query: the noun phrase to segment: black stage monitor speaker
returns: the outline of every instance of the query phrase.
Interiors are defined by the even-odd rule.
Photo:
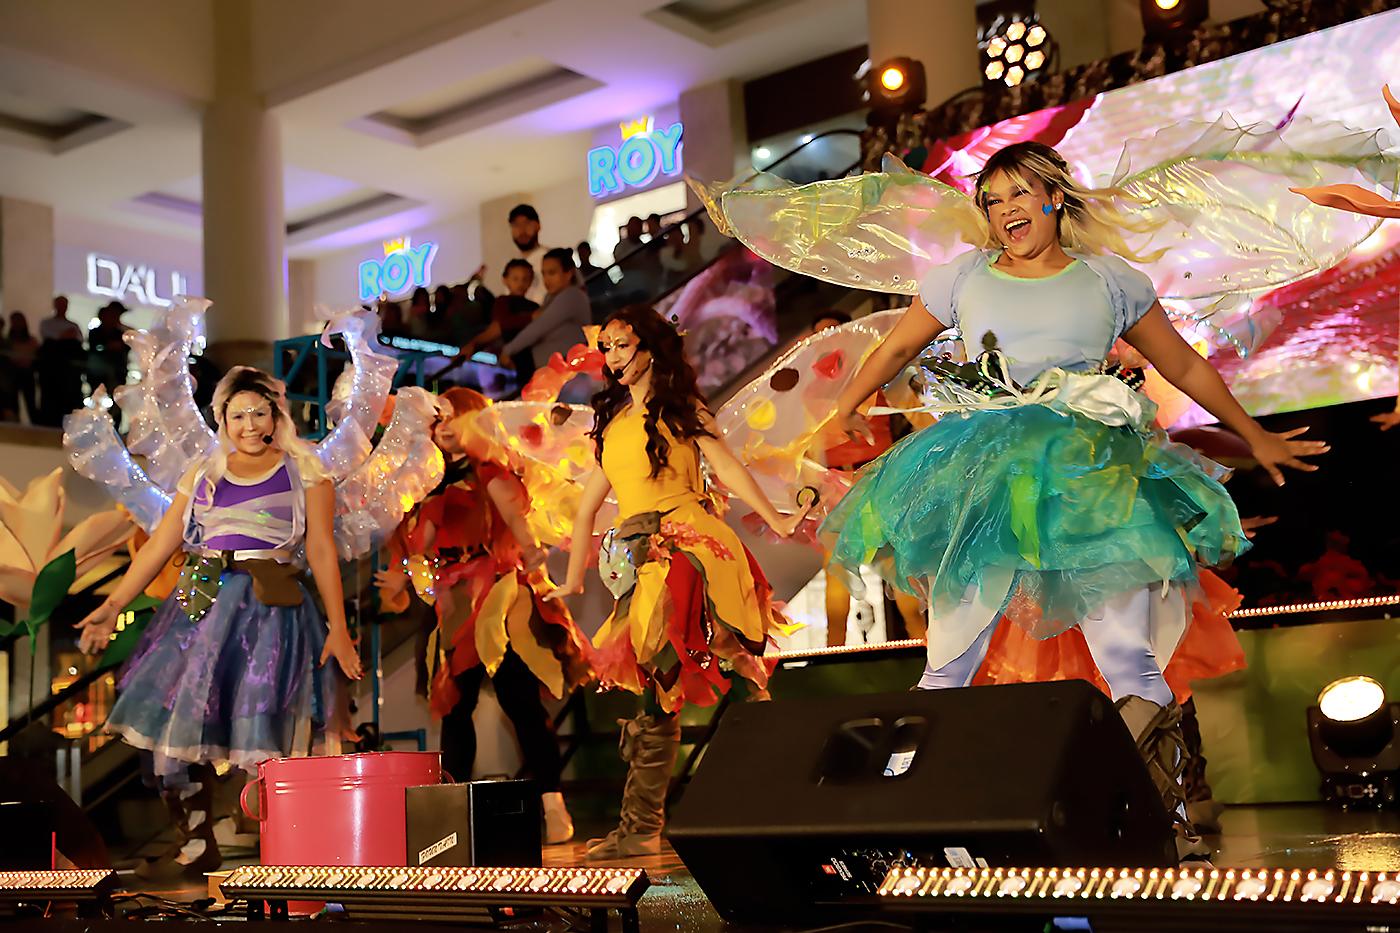
[[[892,864],[1020,866],[1169,866],[1177,863],[1171,821],[1127,730],[1108,698],[1083,681],[749,703],[728,710],[668,826],[669,841],[724,920],[786,923],[802,917],[830,917],[831,908],[868,899]]]
[[[538,787],[533,781],[513,780],[409,787],[405,789],[407,866],[514,867],[540,866],[542,862],[541,800]]]

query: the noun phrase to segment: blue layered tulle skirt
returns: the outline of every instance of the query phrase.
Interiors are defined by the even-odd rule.
[[[1198,564],[1213,566],[1227,562],[1248,548],[1234,504],[1220,482],[1225,470],[1155,431],[1113,426],[1053,404],[1026,404],[1019,407],[951,414],[906,438],[868,466],[821,526],[837,563],[853,571],[863,563],[883,566],[900,586],[929,598],[935,624],[940,613],[952,611],[989,576],[1014,575],[1005,615],[1043,639],[1066,630],[1116,596],[1157,584],[1194,584]]]
[[[199,622],[192,622],[173,594],[159,607],[118,679],[118,696],[105,727],[134,746],[153,752],[157,775],[176,774],[191,763],[226,761],[251,772],[264,759],[289,756],[299,733],[324,720],[330,674],[317,664],[326,638],[326,624],[304,588],[300,606],[265,606],[254,597],[251,576],[241,572],[225,572],[217,599]]]

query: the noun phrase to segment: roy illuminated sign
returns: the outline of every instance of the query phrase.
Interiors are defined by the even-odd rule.
[[[438,244],[427,242],[414,246],[407,237],[383,242],[384,259],[368,259],[360,263],[358,269],[360,301],[371,301],[383,295],[395,296],[407,293],[419,287],[428,287],[431,271],[431,266]]]
[[[629,188],[638,189],[648,187],[658,176],[675,177],[682,172],[682,147],[683,125],[678,121],[659,128],[651,116],[619,125],[622,141],[618,147],[598,146],[588,151],[588,177],[590,194],[596,198],[608,197]]]
[[[89,294],[149,307],[170,308],[174,298],[188,291],[187,278],[179,272],[170,272],[168,278],[158,273],[154,266],[136,263],[123,263],[111,257],[96,253],[89,253],[86,258],[87,278],[86,289]],[[158,291],[167,280],[169,285],[168,294],[163,296]]]

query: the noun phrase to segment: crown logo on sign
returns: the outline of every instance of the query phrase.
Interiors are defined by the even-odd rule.
[[[634,136],[648,134],[652,131],[653,119],[650,115],[633,121],[623,122],[619,124],[622,140],[625,141]]]
[[[409,248],[410,240],[406,237],[394,239],[382,241],[383,251],[386,257],[394,253],[405,251]]]

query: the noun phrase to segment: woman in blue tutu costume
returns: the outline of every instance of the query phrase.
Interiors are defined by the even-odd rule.
[[[96,654],[108,645],[118,615],[182,547],[186,556],[177,590],[161,605],[119,677],[119,694],[105,728],[152,755],[154,771],[179,825],[189,824],[189,810],[208,811],[214,763],[224,762],[252,772],[263,759],[287,756],[323,712],[320,665],[333,656],[348,677],[360,678],[362,665],[347,630],[333,527],[334,492],[312,447],[295,434],[281,383],[255,368],[237,367],[219,381],[213,400],[219,442],[212,455],[184,474],[167,512],[110,596],[80,624],[82,650]],[[191,830],[207,838],[203,862],[217,864],[218,858],[209,819]],[[305,561],[325,606],[325,620],[301,582]]]
[[[1281,467],[1315,470],[1300,458],[1326,451],[1326,444],[1267,432],[1241,408],[1215,370],[1180,337],[1160,305],[1150,280],[1121,257],[1137,259],[1122,236],[1142,223],[1114,206],[1110,195],[1078,185],[1058,152],[1040,143],[1019,143],[998,151],[975,179],[984,244],[924,273],[917,299],[878,349],[871,354],[837,401],[837,421],[851,436],[869,436],[869,425],[855,410],[950,326],[960,330],[968,347],[996,346],[966,370],[958,410],[901,442],[868,467],[822,525],[837,561],[849,568],[890,559],[898,579],[924,591],[929,601],[928,664],[920,688],[967,687],[981,664],[1001,615],[1043,639],[1079,627],[1171,810],[1179,811],[1180,712],[1162,672],[1188,623],[1198,566],[1225,563],[1248,548],[1234,505],[1218,481],[1223,470],[1152,432],[1153,405],[1102,368],[1118,337],[1139,350],[1162,375],[1249,443],[1259,464],[1282,485]],[[1178,835],[1182,854],[1202,853],[1198,838],[1184,825]]]

